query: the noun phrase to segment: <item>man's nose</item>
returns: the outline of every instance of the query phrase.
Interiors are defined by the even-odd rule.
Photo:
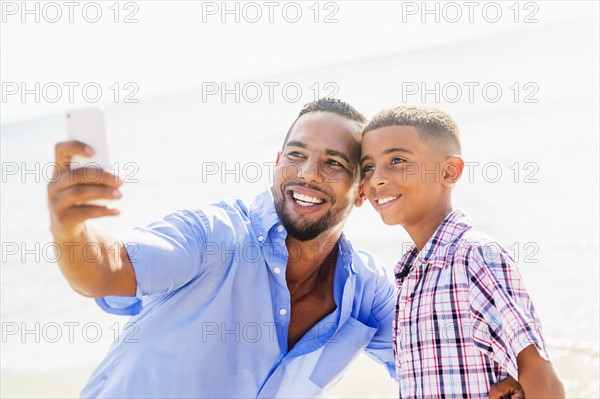
[[[324,181],[323,174],[323,169],[320,164],[319,160],[312,157],[309,157],[306,161],[302,163],[299,169],[299,177],[303,179],[308,182],[322,183]]]

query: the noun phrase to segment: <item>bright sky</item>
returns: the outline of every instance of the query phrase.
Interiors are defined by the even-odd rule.
[[[37,2],[1,1],[2,18],[0,47],[1,51],[0,71],[2,84],[1,123],[7,123],[62,112],[68,108],[88,103],[84,98],[94,98],[98,86],[101,91],[100,104],[112,102],[116,92],[121,99],[138,87],[135,97],[141,99],[177,92],[198,89],[203,83],[253,78],[267,80],[279,72],[297,70],[464,39],[482,37],[507,30],[532,29],[537,26],[598,17],[598,1],[477,2],[414,2],[368,1],[226,2],[158,1]]]

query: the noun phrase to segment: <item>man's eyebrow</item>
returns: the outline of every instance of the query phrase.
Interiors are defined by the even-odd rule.
[[[414,153],[410,150],[405,148],[399,147],[393,147],[395,148],[390,148],[384,151],[381,155],[387,155],[391,153],[398,152],[402,152],[410,154]],[[361,158],[361,163],[369,159],[372,159],[372,157],[368,155],[366,155]]]
[[[286,145],[287,146],[294,146],[304,148],[308,148],[308,146],[306,144],[299,141],[288,141]]]
[[[325,153],[328,155],[337,156],[343,159],[348,163],[351,164],[351,162],[347,156],[343,153],[335,150],[327,149],[326,148]]]
[[[348,157],[347,155],[342,152],[335,150],[330,149],[326,149],[325,152],[328,155],[337,156],[341,158],[350,164],[351,162]],[[291,146],[300,147],[306,149],[308,149],[308,145],[302,142],[298,141],[290,141],[285,145],[287,146]]]

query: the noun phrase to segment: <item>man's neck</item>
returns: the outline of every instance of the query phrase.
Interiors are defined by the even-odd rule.
[[[329,269],[332,259],[335,259],[337,254],[337,243],[341,235],[341,230],[339,231],[323,232],[319,236],[312,240],[306,241],[302,241],[289,237],[285,240],[289,255],[286,273],[286,281],[291,292],[295,287],[309,286],[313,286],[321,273],[325,272],[325,268]]]

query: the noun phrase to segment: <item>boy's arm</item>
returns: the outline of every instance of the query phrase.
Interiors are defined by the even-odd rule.
[[[554,370],[552,363],[541,357],[534,345],[529,345],[518,354],[517,360],[518,366],[519,382],[522,386],[527,398],[565,398],[565,393],[564,388]]]
[[[555,372],[546,372],[552,369],[544,342],[540,323],[532,302],[524,286],[513,260],[498,244],[491,243],[486,246],[477,245],[467,249],[467,276],[469,283],[471,314],[473,319],[473,338],[475,346],[484,354],[500,364],[504,370],[522,383],[527,398],[536,393],[529,393],[527,388],[532,389],[532,384],[536,384],[536,378],[544,379],[548,377],[551,381],[558,382]],[[536,366],[540,365],[539,374]]]

